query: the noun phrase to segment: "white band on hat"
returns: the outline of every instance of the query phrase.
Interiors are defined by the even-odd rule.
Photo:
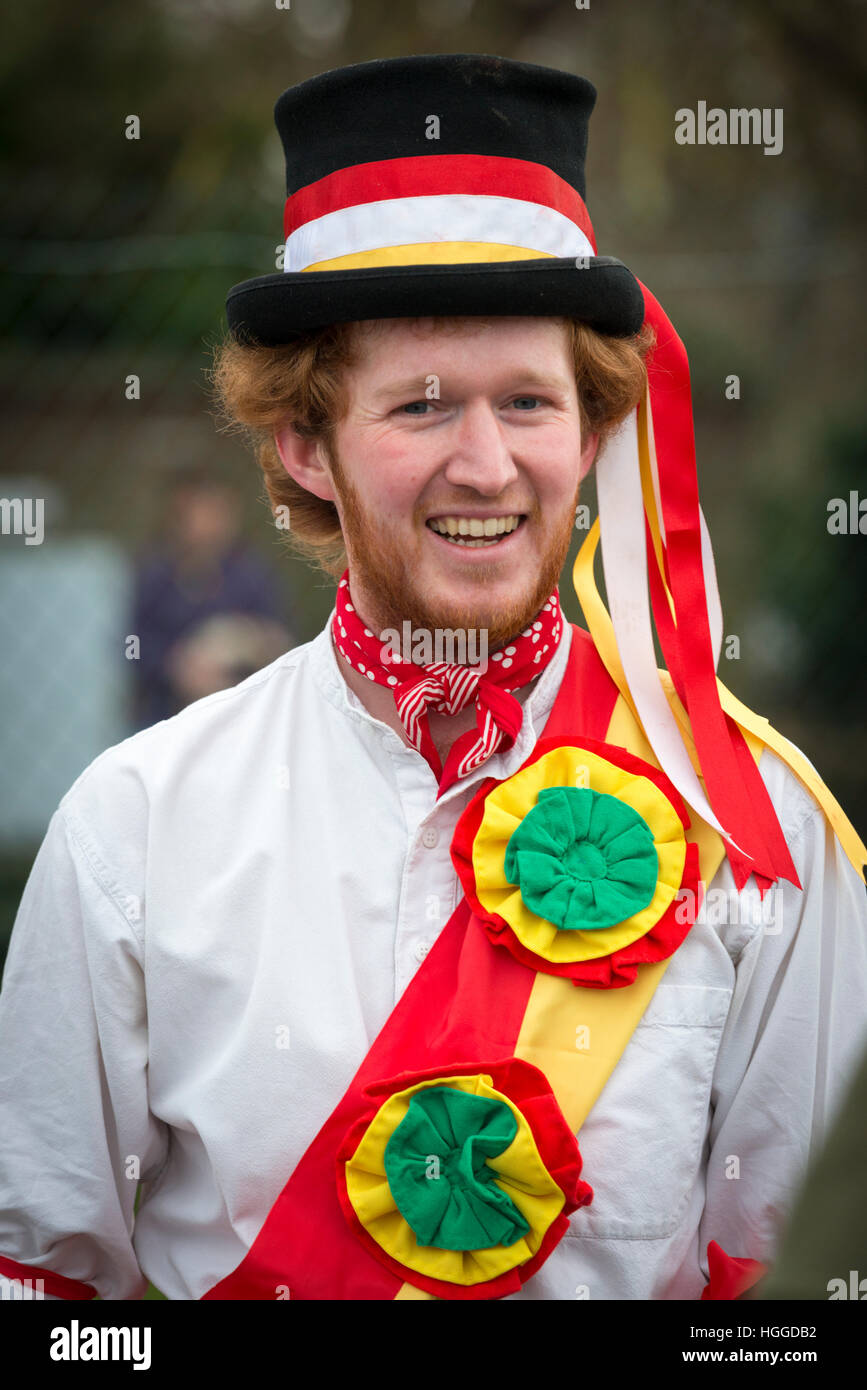
[[[538,254],[556,257],[592,257],[596,254],[587,236],[569,217],[544,205],[514,198],[472,194],[443,194],[381,200],[340,209],[309,221],[289,235],[285,244],[284,271],[299,272],[316,263],[363,252],[404,245],[437,242],[474,242],[512,245]]]

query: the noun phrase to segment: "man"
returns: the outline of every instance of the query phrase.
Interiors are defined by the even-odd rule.
[[[226,411],[252,432],[274,507],[288,507],[292,537],[338,579],[335,609],[316,640],[97,758],[62,801],[33,869],[14,934],[0,1015],[4,1084],[0,1273],[42,1278],[51,1297],[138,1298],[149,1278],[170,1298],[686,1299],[739,1296],[773,1259],[779,1221],[861,1052],[867,942],[857,837],[806,759],[715,682],[722,622],[690,453],[688,376],[680,345],[659,306],[621,263],[599,256],[582,196],[586,124],[596,93],[583,78],[479,54],[396,59],[327,73],[282,94],[275,112],[288,158],[285,271],[234,288],[215,380]],[[589,634],[564,622],[557,591],[581,489],[596,453],[610,620],[593,585],[594,527],[575,568]],[[660,681],[651,644],[647,585],[670,673]]]

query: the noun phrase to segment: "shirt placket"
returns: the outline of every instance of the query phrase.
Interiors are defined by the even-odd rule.
[[[410,833],[400,890],[394,948],[394,998],[396,1002],[421,964],[457,905],[460,895],[459,882],[450,856],[450,847],[456,821],[471,794],[471,788],[457,798],[451,797],[445,803],[432,801],[431,789],[404,796],[404,808]]]

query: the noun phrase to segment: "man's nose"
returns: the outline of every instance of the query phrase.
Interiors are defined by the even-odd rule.
[[[448,453],[445,475],[450,483],[474,488],[480,492],[496,495],[517,477],[517,470],[502,426],[490,404],[485,401],[475,401],[462,406],[453,428],[448,433],[447,447]]]

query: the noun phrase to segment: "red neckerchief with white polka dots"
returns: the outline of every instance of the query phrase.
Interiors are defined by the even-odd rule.
[[[511,692],[529,683],[548,665],[561,641],[565,625],[556,588],[534,619],[519,635],[489,656],[487,667],[441,662],[423,665],[397,658],[392,645],[378,637],[362,622],[351,600],[348,569],[339,580],[332,629],[333,641],[345,660],[368,679],[391,690],[401,721],[412,744],[427,760],[439,782],[438,797],[456,781],[485,762],[498,748],[510,749],[521,728],[524,708]],[[455,715],[473,699],[476,703],[477,728],[461,734],[451,746],[444,769],[429,730],[428,709]]]

